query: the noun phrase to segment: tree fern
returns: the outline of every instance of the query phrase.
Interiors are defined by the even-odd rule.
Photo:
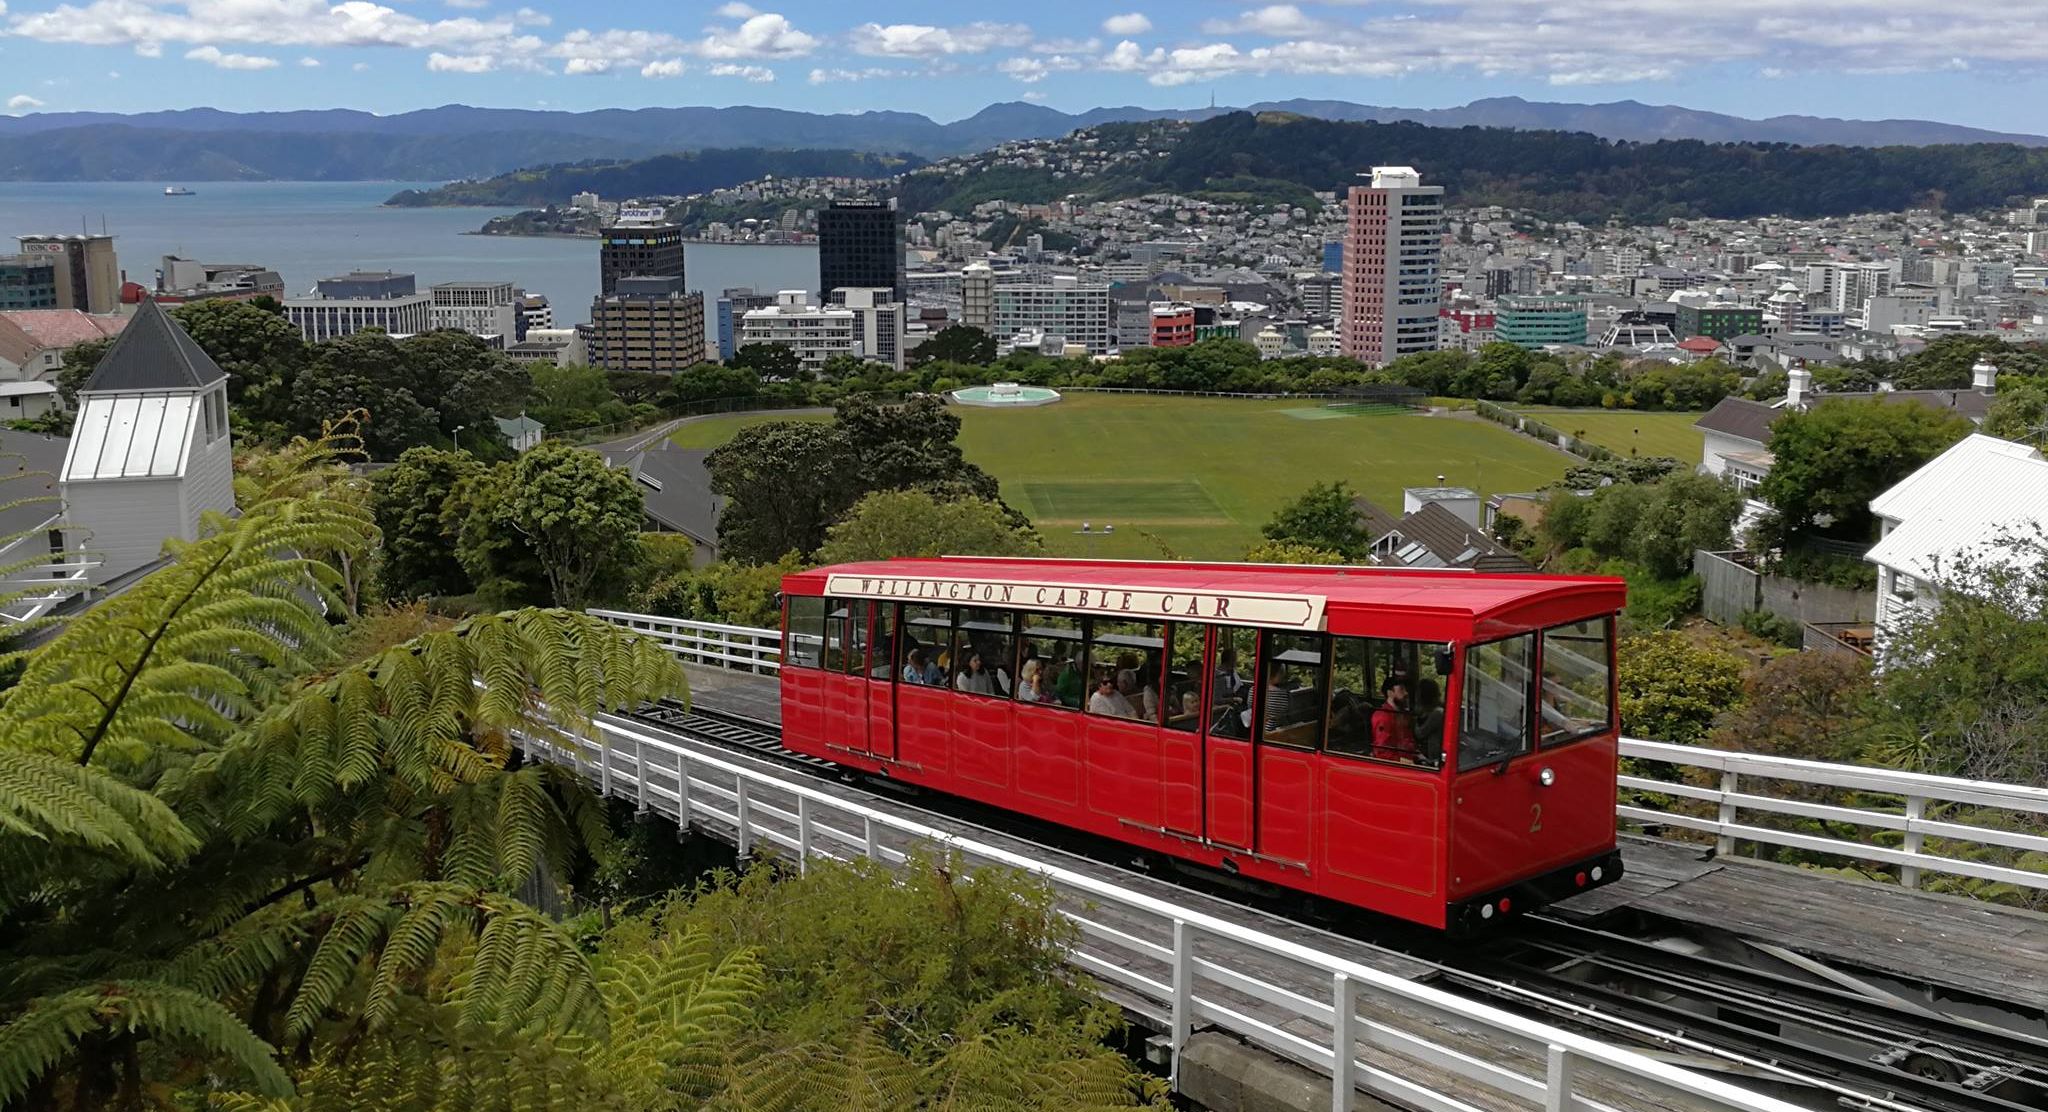
[[[114,982],[42,998],[0,1028],[0,1107],[22,1096],[38,1079],[69,1056],[78,1040],[95,1033],[144,1034],[190,1044],[204,1051],[209,1059],[234,1066],[254,1083],[257,1093],[274,1097],[292,1092],[291,1082],[272,1057],[271,1048],[251,1034],[237,1017],[216,1002],[193,992],[157,984]]]

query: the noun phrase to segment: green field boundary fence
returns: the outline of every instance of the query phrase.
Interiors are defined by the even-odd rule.
[[[1474,412],[1481,417],[1502,425],[1514,431],[1560,448],[1569,453],[1590,461],[1599,461],[1621,458],[1615,452],[1584,438],[1565,433],[1532,417],[1491,402],[1475,401]]]

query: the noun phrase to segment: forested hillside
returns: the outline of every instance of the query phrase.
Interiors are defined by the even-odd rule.
[[[504,206],[557,204],[575,193],[588,190],[610,199],[699,193],[766,177],[830,177],[887,178],[922,165],[922,160],[910,155],[889,155],[847,150],[783,150],[743,148],[698,150],[633,161],[590,161],[522,169],[479,181],[459,181],[432,191],[405,190],[386,203],[407,206],[448,205]]]

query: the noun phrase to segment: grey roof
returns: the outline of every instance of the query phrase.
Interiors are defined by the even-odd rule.
[[[1433,502],[1400,520],[1400,531],[1408,543],[1423,545],[1448,567],[1472,567],[1481,558],[1488,558],[1493,570],[1501,570],[1502,557],[1514,560],[1519,566],[1514,570],[1527,570],[1527,565],[1515,553],[1497,544],[1481,529],[1468,523],[1439,503]]]
[[[514,418],[492,417],[501,435],[507,438],[516,438],[528,432],[544,431],[545,425],[523,413]]]
[[[636,452],[612,454],[608,459],[614,466],[626,467],[638,483],[647,517],[664,528],[684,534],[701,543],[715,547],[722,502],[712,491],[708,469],[705,464],[709,449],[683,449],[665,441],[660,448]]]
[[[0,428],[0,544],[8,537],[37,527],[60,512],[58,481],[69,442],[68,438]],[[0,564],[15,562],[19,556],[0,557]],[[31,499],[50,499],[19,505],[13,503]],[[31,543],[44,548],[44,542],[38,539]]]
[[[144,299],[80,392],[106,392],[199,389],[225,378],[225,373],[153,299]]]
[[[1781,411],[1768,405],[1742,398],[1732,396],[1724,398],[1694,423],[1696,428],[1749,441],[1761,445],[1768,443],[1771,426]]]
[[[1375,544],[1400,529],[1400,518],[1365,498],[1353,499],[1353,509],[1366,533],[1369,544]]]
[[[1951,410],[1981,423],[1996,397],[1976,390],[1897,390],[1889,391],[1821,394],[1815,401],[1838,400],[1866,400],[1874,397],[1891,404],[1916,403]]]

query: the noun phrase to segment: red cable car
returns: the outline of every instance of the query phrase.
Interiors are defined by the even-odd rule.
[[[1622,869],[1615,836],[1617,756],[1614,618],[1625,600],[1620,579],[1367,568],[943,557],[829,566],[784,578],[783,744],[851,767],[1004,807],[1142,848],[1442,929],[1464,929],[1617,879]]]

